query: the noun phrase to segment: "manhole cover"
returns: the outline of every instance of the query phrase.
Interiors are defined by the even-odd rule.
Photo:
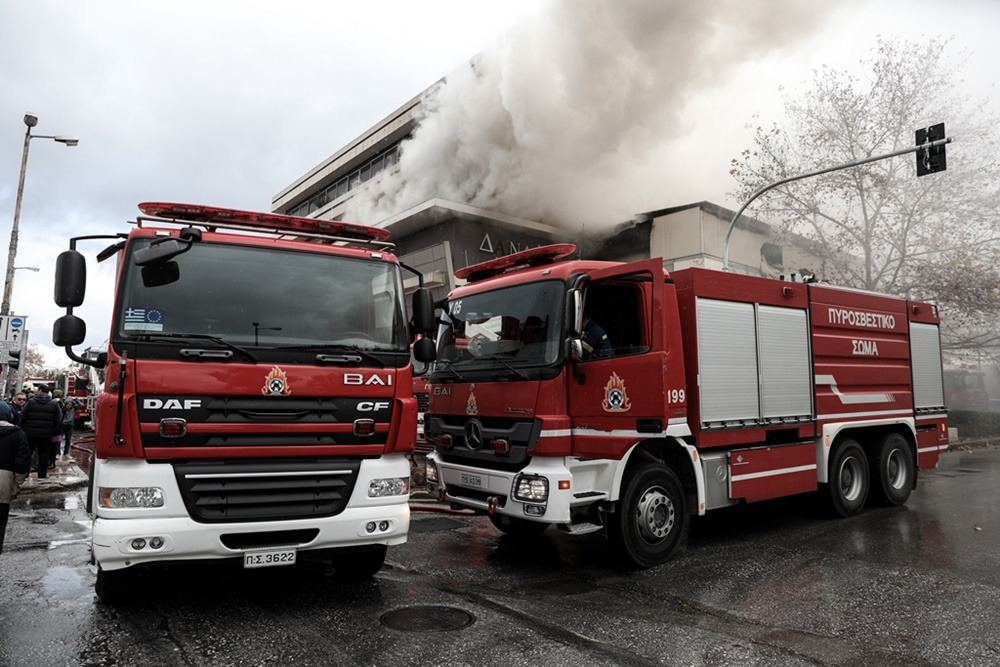
[[[401,608],[387,612],[380,619],[381,623],[393,629],[415,632],[438,632],[455,630],[463,628],[473,623],[475,619],[473,615],[461,609],[444,606],[415,606]]]

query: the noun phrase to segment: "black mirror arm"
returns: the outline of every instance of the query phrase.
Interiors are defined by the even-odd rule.
[[[93,359],[88,359],[81,357],[74,352],[71,346],[66,346],[64,349],[69,358],[79,363],[97,368],[104,368],[105,364]]]

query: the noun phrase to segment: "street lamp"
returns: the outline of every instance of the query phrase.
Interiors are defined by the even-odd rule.
[[[26,113],[23,120],[27,127],[25,135],[22,159],[18,186],[17,190],[14,217],[11,232],[9,249],[2,303],[0,307],[0,315],[5,316],[10,315],[10,305],[15,268],[26,268],[38,271],[37,267],[15,267],[14,263],[16,255],[18,240],[18,229],[29,149],[30,140],[34,138],[50,139],[68,146],[76,146],[80,142],[76,137],[61,135],[31,135],[31,129],[38,124],[38,117],[30,113]]]

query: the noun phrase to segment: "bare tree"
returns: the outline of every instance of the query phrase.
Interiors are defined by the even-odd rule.
[[[914,146],[914,129],[944,121],[956,142],[948,146],[948,171],[917,178],[913,156],[898,157],[783,185],[754,202],[752,214],[811,239],[826,260],[830,280],[846,285],[938,302],[943,314],[945,346],[954,349],[1000,348],[1000,330],[993,323],[1000,312],[1000,168],[991,134],[998,121],[987,99],[975,99],[961,92],[963,59],[948,60],[949,40],[909,41],[879,38],[871,56],[861,62],[863,76],[825,67],[815,72],[810,87],[785,93],[786,125],[755,126],[752,147],[733,160],[732,174],[740,187],[733,195],[743,201],[758,187],[787,177]]]

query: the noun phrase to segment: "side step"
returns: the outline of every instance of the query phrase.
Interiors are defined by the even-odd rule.
[[[582,523],[564,524],[557,524],[560,530],[572,535],[579,535],[591,533],[599,531],[604,528],[601,524],[586,522],[580,522]]]

